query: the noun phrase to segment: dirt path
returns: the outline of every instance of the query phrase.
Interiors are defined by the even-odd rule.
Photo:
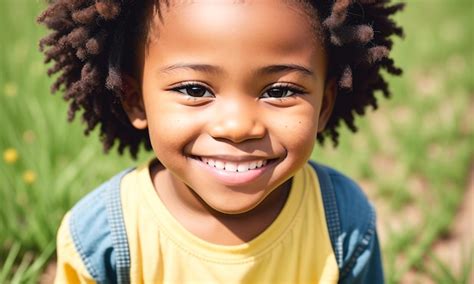
[[[56,272],[56,260],[53,260],[47,265],[44,271],[39,280],[39,283],[42,284],[49,284],[54,283],[54,280]]]
[[[463,195],[463,199],[459,207],[453,222],[446,237],[438,240],[431,247],[431,253],[444,263],[449,265],[449,267],[455,276],[461,275],[462,267],[474,251],[474,160],[473,162],[468,177],[466,190]],[[422,213],[418,207],[414,204],[408,205],[395,212],[390,207],[386,200],[376,195],[376,185],[368,181],[363,180],[358,182],[369,197],[370,200],[374,202],[377,210],[377,227],[380,239],[382,243],[386,243],[390,235],[407,227],[413,227],[420,226],[423,222],[422,217]],[[419,271],[411,270],[402,277],[401,283],[435,283],[428,276]],[[426,195],[429,190],[426,182],[419,178],[414,178],[408,182],[411,191],[416,195]],[[428,267],[434,271],[440,270],[434,264],[427,256]],[[396,260],[397,266],[401,266],[407,259],[402,255]],[[474,284],[474,269],[471,269],[470,282]]]
[[[449,266],[454,276],[459,277],[465,264],[469,257],[473,258],[474,248],[474,223],[473,219],[474,215],[474,162],[470,168],[468,186],[463,197],[464,198],[460,205],[451,227],[446,237],[435,242],[432,247],[432,254]],[[411,270],[402,278],[401,283],[423,283],[429,284],[435,282],[424,274],[414,270]],[[428,267],[438,273],[440,269],[436,267],[434,261],[428,259]],[[468,283],[474,283],[474,270],[471,266],[471,272],[469,278]]]
[[[462,266],[468,258],[474,256],[472,255],[474,248],[474,190],[474,163],[470,170],[468,187],[464,195],[464,199],[459,208],[447,238],[436,242],[433,246],[433,252],[437,257],[450,265],[456,275],[460,274],[462,270]],[[470,283],[474,283],[474,269],[471,268]]]

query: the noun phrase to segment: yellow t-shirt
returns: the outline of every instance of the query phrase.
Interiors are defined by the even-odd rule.
[[[338,283],[338,268],[331,244],[326,224],[323,205],[317,177],[312,168],[308,165],[297,172],[293,179],[291,190],[286,203],[278,216],[266,230],[249,242],[239,245],[230,246],[213,244],[200,239],[185,229],[170,213],[155,192],[149,173],[148,164],[131,172],[124,177],[121,184],[122,206],[129,244],[131,261],[130,279],[132,283]],[[64,221],[58,236],[58,283],[87,283],[91,278],[84,266],[78,259],[79,255],[74,249],[69,233],[68,222]],[[68,253],[72,257],[64,257]]]

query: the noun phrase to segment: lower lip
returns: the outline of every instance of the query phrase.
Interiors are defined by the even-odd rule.
[[[268,168],[271,162],[260,168],[255,169],[244,172],[231,172],[223,170],[218,169],[214,167],[212,167],[205,163],[201,161],[196,159],[191,159],[195,162],[201,167],[212,175],[221,183],[225,185],[232,186],[244,185],[249,183],[253,181],[263,174]]]

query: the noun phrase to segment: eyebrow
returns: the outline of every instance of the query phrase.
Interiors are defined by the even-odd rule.
[[[258,75],[269,75],[277,73],[292,72],[297,72],[301,73],[306,76],[313,76],[314,72],[310,69],[306,67],[296,64],[279,64],[277,65],[272,65],[266,66],[257,70],[256,73]],[[160,72],[164,72],[166,73],[180,69],[189,69],[200,72],[217,74],[220,73],[224,73],[224,71],[221,67],[213,65],[205,64],[191,64],[179,63],[177,64],[172,64],[160,69]]]
[[[264,75],[271,74],[289,72],[298,72],[303,74],[304,75],[309,76],[313,76],[314,72],[310,69],[300,65],[294,64],[283,64],[281,65],[274,65],[266,66],[261,69],[258,70],[257,73],[258,74]]]
[[[160,72],[164,72],[165,73],[176,70],[177,69],[189,69],[200,72],[211,73],[223,73],[223,69],[217,66],[205,64],[191,64],[179,63],[177,64],[173,64],[160,69]]]

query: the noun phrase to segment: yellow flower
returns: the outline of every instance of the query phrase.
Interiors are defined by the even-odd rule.
[[[31,170],[28,170],[23,173],[23,179],[27,184],[31,184],[35,182],[37,178],[37,176],[35,172]]]
[[[15,84],[11,83],[6,83],[4,87],[4,92],[6,96],[11,97],[15,97],[17,94],[17,86]]]
[[[12,164],[16,162],[18,159],[18,152],[13,148],[9,148],[4,151],[3,156],[4,161],[8,164]]]

